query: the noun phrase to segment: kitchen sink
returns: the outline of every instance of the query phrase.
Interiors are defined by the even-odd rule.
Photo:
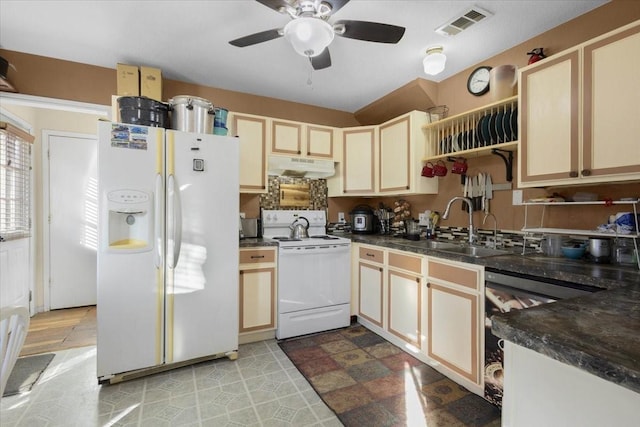
[[[447,242],[432,240],[427,240],[423,242],[420,242],[429,249],[444,250],[450,248],[459,248],[461,244],[455,243]]]
[[[512,254],[513,252],[508,251],[489,248],[485,247],[471,246],[465,246],[455,245],[449,244],[452,246],[439,248],[433,248],[438,249],[444,252],[455,253],[478,258]]]

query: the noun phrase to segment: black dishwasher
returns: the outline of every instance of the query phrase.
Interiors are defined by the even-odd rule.
[[[485,272],[485,360],[484,373],[485,385],[484,389],[485,399],[501,408],[503,391],[503,341],[491,333],[491,315],[529,308],[563,299],[571,298],[589,294],[603,289],[587,286],[577,285],[552,279],[529,276],[515,273],[499,272],[488,269]]]

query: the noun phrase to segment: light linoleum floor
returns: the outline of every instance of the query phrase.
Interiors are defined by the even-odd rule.
[[[98,386],[96,375],[96,347],[92,346],[58,351],[52,362],[29,393],[2,398],[0,419],[2,427],[29,426],[217,426],[341,426],[335,414],[328,408],[282,351],[274,340],[240,345],[238,363],[223,358],[113,385]]]

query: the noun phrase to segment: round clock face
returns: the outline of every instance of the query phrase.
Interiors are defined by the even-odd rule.
[[[489,89],[489,83],[490,73],[491,67],[486,66],[482,66],[474,70],[470,75],[468,79],[467,86],[469,92],[474,95],[479,96],[485,94]]]

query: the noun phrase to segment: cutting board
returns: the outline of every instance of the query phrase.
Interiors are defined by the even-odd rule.
[[[310,187],[309,182],[305,184],[280,184],[280,207],[310,207]]]

